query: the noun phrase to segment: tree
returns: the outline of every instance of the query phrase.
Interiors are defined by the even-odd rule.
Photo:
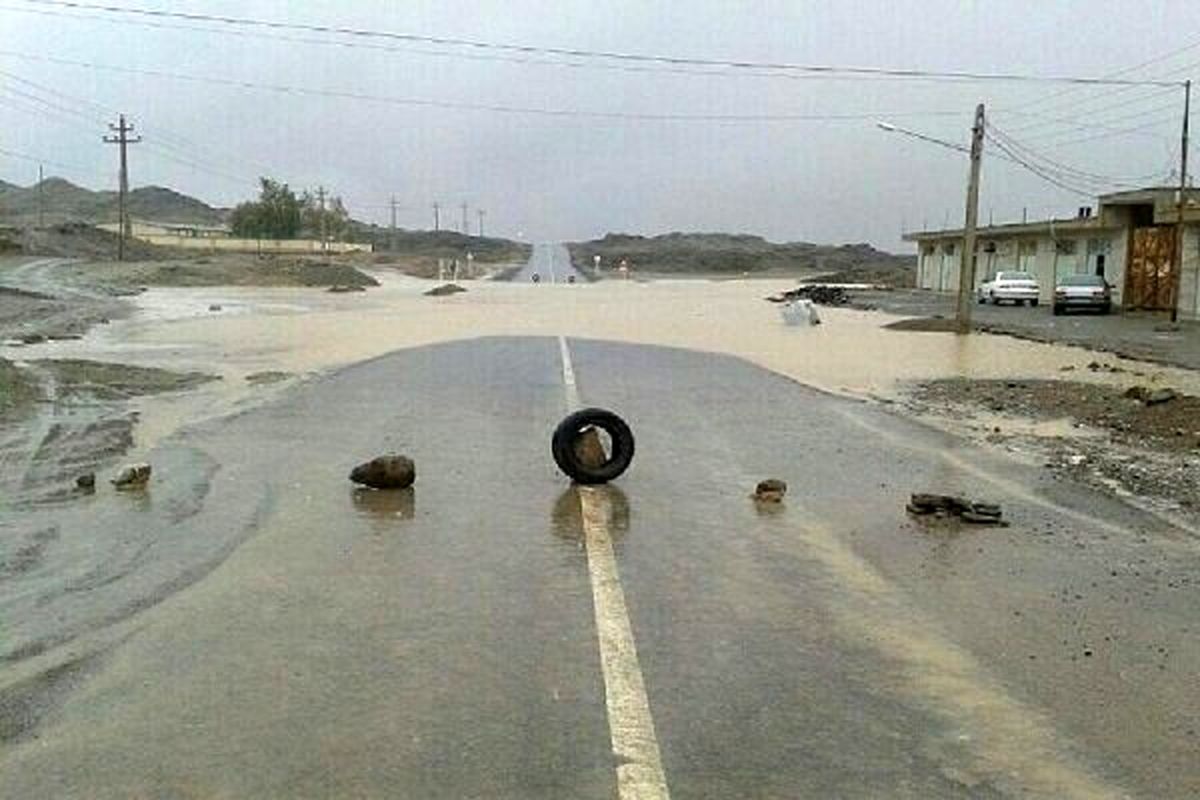
[[[261,187],[259,200],[239,204],[231,214],[231,227],[235,236],[249,238],[291,239],[296,237],[301,228],[301,203],[288,185],[263,177],[260,181]]]
[[[327,237],[336,240],[344,239],[349,225],[349,214],[340,196],[327,197],[324,210],[320,202],[312,192],[305,191],[300,200],[302,208],[302,230],[307,237],[319,238],[323,230]]]

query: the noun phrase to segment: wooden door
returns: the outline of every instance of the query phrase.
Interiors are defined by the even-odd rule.
[[[1173,227],[1142,227],[1133,229],[1128,263],[1124,304],[1127,309],[1167,310],[1171,307],[1174,271],[1175,232]]]

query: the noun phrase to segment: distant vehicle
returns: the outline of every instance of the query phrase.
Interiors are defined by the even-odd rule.
[[[1111,313],[1112,304],[1111,287],[1102,276],[1089,274],[1074,274],[1060,278],[1055,288],[1053,311],[1054,315],[1060,315],[1071,309],[1094,309],[1103,314]]]
[[[576,282],[576,277],[573,275],[569,275],[567,279],[568,283],[572,284]]]
[[[532,274],[531,278],[532,282],[537,283],[540,281],[540,274],[536,272]]]
[[[1029,303],[1032,307],[1039,304],[1040,287],[1034,276],[1027,272],[1003,271],[997,273],[993,279],[984,283],[979,288],[977,301],[981,304],[989,302],[996,306],[1005,301],[1018,305]]]

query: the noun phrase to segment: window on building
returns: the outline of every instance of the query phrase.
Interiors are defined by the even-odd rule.
[[[1018,251],[1020,256],[1031,256],[1036,255],[1037,248],[1037,244],[1036,240],[1024,240],[1019,242]]]
[[[948,255],[954,255],[956,248],[954,243],[947,243],[943,245],[943,252]]]
[[[1087,240],[1087,251],[1089,255],[1098,254],[1107,254],[1111,252],[1111,242],[1109,239],[1097,238]]]
[[[989,253],[997,253],[997,246],[995,241],[987,241],[984,246],[984,252]]]
[[[1076,242],[1073,240],[1055,240],[1055,252],[1059,255],[1074,255],[1076,251]]]

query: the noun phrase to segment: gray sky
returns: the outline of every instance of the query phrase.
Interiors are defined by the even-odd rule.
[[[1038,155],[1100,177],[1109,190],[1130,183],[1162,182],[1177,158],[1183,90],[1006,83],[791,78],[636,71],[479,59],[488,51],[366,40],[357,48],[264,38],[247,29],[174,21],[169,29],[129,23],[136,18],[2,1],[0,9],[0,70],[58,91],[56,97],[0,74],[0,147],[66,165],[47,170],[92,187],[115,185],[116,148],[100,144],[106,109],[125,111],[148,140],[131,149],[131,181],[170,186],[216,204],[232,204],[253,194],[256,175],[268,173],[301,188],[323,184],[345,197],[354,216],[386,222],[388,195],[397,195],[402,226],[429,227],[435,199],[447,207],[443,219],[458,224],[462,202],[487,209],[487,231],[536,239],[584,238],[612,231],[726,230],[758,233],[776,240],[859,242],[903,250],[900,229],[961,223],[967,163],[964,154],[878,130],[870,116],[966,144],[975,103],[986,102],[992,123]],[[520,44],[736,60],[1099,76],[1160,59],[1120,77],[1182,80],[1200,69],[1200,4],[1192,0],[1065,0],[766,2],[595,3],[577,2],[318,2],[110,0],[109,4],[343,26]],[[867,115],[864,119],[735,122],[598,119],[439,108],[263,91],[13,57],[15,53],[111,66],[421,100],[605,112],[707,115]],[[1072,211],[1089,201],[1001,160],[990,142],[985,154],[980,216],[998,221]],[[0,153],[0,178],[26,185],[36,179],[36,164]],[[1078,189],[1096,192],[1098,179],[1058,170],[1052,174]],[[279,33],[294,39],[325,38],[315,34]],[[61,107],[52,110],[21,91]]]

